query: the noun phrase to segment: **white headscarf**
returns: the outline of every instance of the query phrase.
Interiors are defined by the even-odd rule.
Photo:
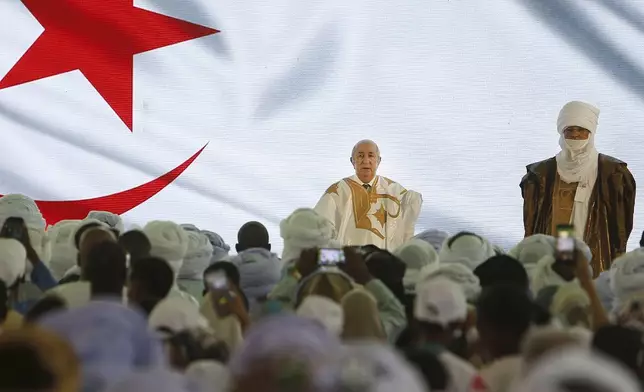
[[[77,264],[77,256],[78,252],[74,242],[74,235],[81,220],[63,220],[48,228],[47,232],[51,243],[51,255],[50,266],[52,274],[59,281],[68,270]]]
[[[208,328],[208,321],[199,311],[198,307],[194,304],[184,299],[176,297],[168,297],[155,306],[148,319],[148,323],[151,329],[156,330],[160,328],[170,329],[174,334],[188,329],[201,328]]]
[[[458,234],[445,240],[439,254],[440,263],[450,263],[457,262],[463,264],[473,270],[479,265],[484,262],[489,258],[496,255],[493,245],[486,239],[477,235],[460,235],[456,240],[452,241],[452,238],[459,235]]]
[[[186,378],[200,386],[202,392],[228,392],[232,383],[231,375],[230,372],[226,366],[218,362],[209,360],[199,360],[191,363],[186,369],[185,374]]]
[[[556,239],[552,236],[541,234],[536,234],[529,237],[525,238],[509,251],[508,254],[518,260],[524,267],[530,277],[539,260],[548,255],[554,255],[556,248]]]
[[[606,392],[639,392],[640,388],[636,380],[625,370],[614,362],[606,359],[584,349],[569,349],[565,350],[559,350],[542,358],[522,381],[518,382],[512,392],[563,392],[568,390],[565,386],[567,382],[576,381],[581,381],[594,386],[599,390]]]
[[[91,211],[86,218],[89,219],[94,219],[99,221],[105,224],[111,228],[116,229],[119,233],[123,233],[124,229],[124,225],[122,219],[119,215],[110,212],[104,211]]]
[[[441,277],[445,278],[460,285],[462,288],[468,301],[473,301],[477,299],[481,291],[479,279],[468,267],[460,263],[454,263],[442,264],[432,264],[425,267],[421,270],[419,283]]]
[[[431,244],[419,239],[413,238],[395,250],[393,254],[403,261],[407,267],[403,280],[403,284],[407,293],[414,293],[417,284],[420,278],[420,272],[422,268],[428,265],[438,263],[438,254]]]
[[[618,305],[637,293],[644,292],[644,248],[638,248],[617,258],[614,262],[610,272],[610,286],[617,299]]]
[[[298,259],[303,250],[316,247],[328,247],[338,245],[333,240],[335,236],[335,232],[332,223],[312,209],[308,208],[301,208],[296,210],[287,218],[281,221],[280,226],[280,234],[284,241],[284,246],[282,256],[282,260],[286,263]]]
[[[13,286],[16,281],[25,274],[26,262],[26,251],[23,245],[18,241],[14,239],[4,238],[0,238],[0,278],[5,284],[7,288]]]
[[[151,242],[151,255],[165,259],[171,265],[176,277],[182,266],[184,258],[188,249],[188,236],[185,230],[175,223],[167,221],[151,221],[144,227],[143,231]]]
[[[558,174],[565,183],[578,183],[571,220],[576,229],[577,238],[583,238],[588,214],[589,200],[596,181],[598,169],[598,153],[594,144],[594,137],[597,129],[600,110],[592,105],[577,101],[567,103],[561,110],[557,123],[560,138],[559,142],[561,149],[560,153],[556,156]],[[564,131],[571,126],[579,126],[591,132],[588,140],[565,140]]]
[[[568,318],[568,313],[576,308],[580,308],[590,310],[590,299],[585,291],[581,287],[577,281],[572,281],[560,286],[554,296],[550,308],[551,314],[555,317],[566,327],[573,327],[576,325],[569,325]]]
[[[46,222],[34,200],[26,196],[18,194],[8,194],[0,198],[0,226],[8,217],[19,217],[23,219],[26,225],[41,229],[44,231],[46,227]]]
[[[200,232],[207,236],[210,241],[213,247],[213,252],[211,262],[212,263],[219,261],[226,260],[230,251],[230,247],[224,240],[220,235],[214,232],[206,230],[203,230]]]
[[[343,308],[337,303],[325,297],[314,295],[308,295],[303,301],[298,308],[296,312],[298,316],[311,319],[319,322],[326,327],[329,332],[337,336],[340,336],[342,332],[344,321],[344,315]]]
[[[187,252],[183,260],[183,264],[179,272],[179,278],[182,279],[197,280],[201,282],[203,278],[203,273],[210,263],[213,252],[213,247],[207,236],[199,231],[186,231],[188,238],[188,245]]]
[[[441,248],[443,243],[450,235],[448,232],[436,229],[428,229],[414,236],[413,238],[422,240],[428,243],[438,252],[439,252]]]

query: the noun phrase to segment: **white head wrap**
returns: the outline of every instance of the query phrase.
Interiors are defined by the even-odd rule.
[[[422,240],[428,243],[438,252],[439,252],[445,240],[451,236],[448,232],[436,229],[428,229],[414,236],[413,238]]]
[[[213,252],[212,256],[211,263],[227,259],[230,249],[230,247],[224,240],[220,235],[214,232],[206,230],[202,230],[201,232],[208,237],[209,240],[213,247]]]
[[[639,292],[644,292],[644,248],[638,248],[617,258],[614,262],[610,272],[610,283],[612,291],[615,295],[618,303],[622,303],[630,297]]]
[[[66,271],[76,265],[78,252],[75,246],[74,239],[74,235],[80,222],[79,220],[63,220],[48,228],[47,232],[51,245],[51,255],[50,266],[52,274],[59,281],[64,275]]]
[[[450,242],[453,237],[448,238],[444,243],[439,254],[440,263],[450,263],[457,262],[465,265],[473,270],[479,265],[491,257],[496,255],[495,249],[490,242],[486,239],[477,235],[461,235],[461,236],[452,242],[450,247]]]
[[[183,264],[179,272],[179,278],[184,279],[197,280],[201,281],[203,278],[203,273],[210,263],[211,257],[212,259],[213,248],[207,236],[199,231],[186,231],[188,238],[188,245],[187,252],[183,260]]]
[[[343,308],[337,303],[325,297],[314,295],[308,295],[303,301],[298,308],[296,312],[298,316],[311,319],[319,322],[326,327],[329,332],[337,336],[340,336],[342,332],[344,321],[344,315]]]
[[[150,241],[151,245],[151,255],[165,259],[171,266],[177,276],[182,266],[184,258],[188,249],[188,236],[185,230],[175,223],[168,221],[151,221],[142,229]]]
[[[576,192],[572,215],[572,222],[576,229],[577,238],[583,238],[588,214],[588,204],[597,176],[599,155],[594,144],[594,137],[598,126],[599,109],[589,104],[577,101],[567,103],[561,110],[556,124],[560,135],[560,142],[561,151],[556,157],[558,174],[565,183],[579,183]],[[587,141],[566,141],[563,131],[572,126],[576,126],[584,128],[590,131],[590,135]],[[582,146],[575,148],[571,143],[581,142]]]
[[[624,369],[612,361],[606,359],[584,349],[570,349],[568,350],[559,350],[542,358],[523,380],[517,383],[512,392],[564,392],[570,390],[564,386],[570,382],[576,381],[595,386],[599,390],[606,392],[636,392],[640,391],[637,381]]]
[[[178,297],[168,297],[159,303],[152,311],[148,319],[148,323],[151,329],[156,330],[160,328],[166,328],[176,333],[189,329],[200,328],[208,328],[208,322],[205,318],[199,311],[198,307],[194,303]]]
[[[419,286],[422,282],[435,279],[440,277],[445,278],[460,285],[468,301],[473,301],[477,299],[481,291],[481,287],[478,277],[467,267],[460,263],[439,264],[426,265],[421,271],[420,275]]]
[[[403,280],[403,284],[407,293],[411,293],[415,292],[415,288],[420,278],[420,270],[427,265],[438,263],[438,254],[432,245],[425,241],[415,238],[413,238],[395,250],[393,254],[403,261],[407,267]]]
[[[570,311],[576,308],[589,309],[590,305],[590,299],[585,291],[581,287],[577,281],[572,281],[560,286],[554,296],[550,307],[550,311],[553,316],[557,317],[562,324],[567,327],[573,327],[576,325],[569,325],[567,316]]]
[[[281,221],[280,226],[280,234],[284,241],[284,246],[282,256],[283,262],[289,262],[298,259],[303,250],[316,247],[328,247],[337,245],[333,240],[336,234],[334,229],[332,223],[312,209],[308,208],[301,208],[296,210],[287,218]]]
[[[26,267],[26,251],[23,245],[18,241],[14,239],[0,238],[0,278],[5,284],[7,288],[12,286],[20,277],[24,276]]]
[[[552,236],[541,234],[536,234],[529,237],[525,238],[509,251],[508,254],[518,260],[524,267],[530,277],[532,273],[538,262],[542,258],[547,255],[555,255],[556,239]]]
[[[228,392],[232,383],[232,380],[230,372],[226,366],[218,362],[209,360],[199,360],[194,362],[193,362],[186,368],[185,375],[189,380],[201,387],[200,391],[209,392]]]
[[[389,345],[375,343],[355,342],[344,346],[342,357],[325,370],[320,383],[320,390],[325,392],[340,391],[391,392],[391,391],[422,392],[427,391],[425,383],[416,370]]]
[[[94,219],[99,221],[105,224],[111,228],[116,230],[120,233],[124,233],[124,226],[122,218],[118,215],[110,212],[104,211],[92,211],[88,214],[87,219]]]
[[[44,231],[46,227],[46,222],[34,200],[26,196],[18,194],[8,194],[0,198],[0,226],[8,217],[18,217],[22,218],[27,226],[29,226],[42,229]]]

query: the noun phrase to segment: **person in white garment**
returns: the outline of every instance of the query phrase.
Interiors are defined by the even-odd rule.
[[[411,238],[414,234],[414,228],[422,207],[422,196],[418,193],[407,189],[388,178],[376,174],[381,160],[380,152],[377,144],[370,140],[362,140],[354,146],[350,160],[355,170],[355,174],[331,185],[318,202],[314,209],[334,225],[337,240],[348,246],[356,246],[372,244],[384,249],[394,250]]]

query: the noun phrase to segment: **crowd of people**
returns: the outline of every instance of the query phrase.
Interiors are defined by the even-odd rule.
[[[468,392],[640,392],[644,373],[644,248],[633,250],[612,261],[611,268],[594,279],[591,249],[578,239],[572,261],[558,258],[555,237],[540,234],[529,236],[511,249],[501,249],[476,233],[425,230],[390,252],[372,245],[343,247],[335,239],[333,225],[313,209],[297,209],[279,225],[284,246],[281,256],[272,253],[268,232],[260,222],[249,222],[240,227],[234,252],[218,234],[191,225],[156,220],[126,232],[120,217],[108,212],[91,212],[85,220],[59,222],[48,228],[34,201],[20,194],[0,197],[0,285],[5,296],[0,303],[0,391],[238,392],[425,391]],[[321,250],[341,249],[341,257],[333,263],[320,263]]]

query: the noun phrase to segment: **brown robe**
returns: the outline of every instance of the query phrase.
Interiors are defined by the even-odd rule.
[[[632,230],[636,188],[635,180],[624,162],[610,156],[599,154],[598,176],[589,201],[589,213],[584,238],[585,243],[589,246],[593,254],[592,265],[595,276],[608,269],[615,258],[626,252],[627,242]],[[524,224],[526,237],[536,234],[552,234],[552,226],[553,194],[556,182],[558,180],[556,159],[555,157],[527,166],[527,173],[523,178],[520,185],[524,202]]]

